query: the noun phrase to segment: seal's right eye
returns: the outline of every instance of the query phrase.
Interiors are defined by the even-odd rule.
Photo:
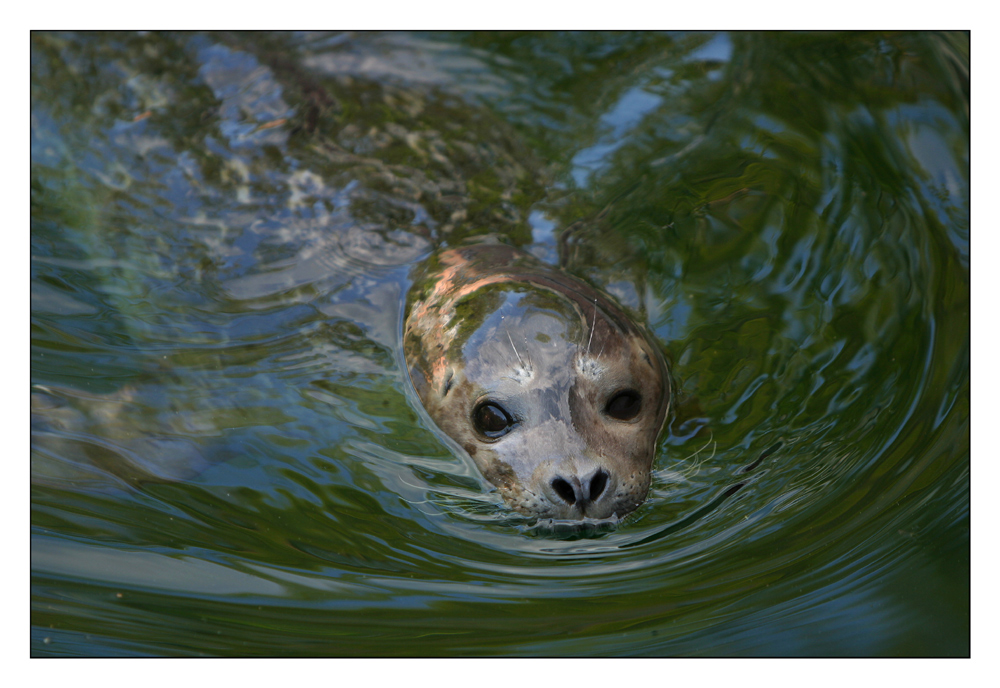
[[[503,408],[494,402],[487,401],[480,404],[474,410],[472,415],[474,424],[478,432],[490,439],[496,439],[508,433],[514,424],[513,420]]]
[[[615,419],[622,421],[627,421],[636,417],[639,413],[641,409],[641,397],[638,392],[629,389],[620,392],[609,400],[605,408],[605,413]]]

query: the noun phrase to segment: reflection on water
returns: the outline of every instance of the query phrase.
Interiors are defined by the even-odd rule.
[[[35,34],[32,38],[32,650],[34,654],[968,655],[969,649],[969,359],[968,36],[963,34]],[[618,528],[556,533],[508,510],[467,459],[435,431],[406,382],[399,346],[401,310],[412,268],[438,247],[492,232],[605,288],[648,324],[671,359],[680,398],[657,457],[649,500]]]

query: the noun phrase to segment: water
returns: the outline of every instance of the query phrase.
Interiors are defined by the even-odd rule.
[[[37,34],[32,35],[32,523],[31,646],[34,655],[969,655],[969,47],[967,34]],[[661,444],[648,502],[617,528],[555,534],[507,510],[471,465],[434,431],[406,384],[399,351],[399,316],[412,268],[436,247],[486,232],[500,235],[608,290],[648,324],[669,355],[680,396]]]

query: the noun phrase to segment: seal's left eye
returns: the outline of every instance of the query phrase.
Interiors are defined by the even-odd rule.
[[[492,439],[498,438],[509,432],[514,422],[508,413],[500,406],[494,402],[484,402],[476,407],[473,413],[473,419],[476,429],[483,435]]]
[[[630,420],[637,416],[641,408],[641,397],[638,392],[631,390],[625,390],[618,393],[609,400],[605,408],[605,413],[613,418],[617,420],[625,421]]]

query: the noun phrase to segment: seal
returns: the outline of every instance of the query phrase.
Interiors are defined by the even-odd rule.
[[[414,275],[414,283],[407,296],[403,334],[404,354],[411,381],[424,407],[441,430],[461,446],[511,507],[526,515],[555,520],[620,519],[645,501],[657,441],[670,404],[671,392],[667,364],[653,340],[608,297],[587,284],[508,245],[492,243],[448,249],[431,257]]]

